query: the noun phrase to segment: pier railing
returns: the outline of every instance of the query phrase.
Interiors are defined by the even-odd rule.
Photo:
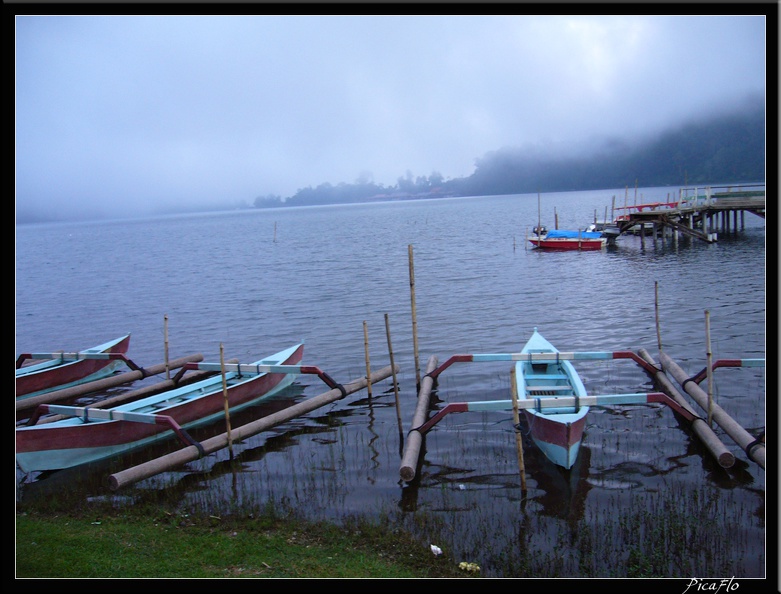
[[[764,219],[766,201],[764,184],[751,184],[740,186],[708,186],[703,188],[695,186],[680,188],[677,201],[658,202],[630,205],[615,208],[624,212],[616,217],[614,223],[618,228],[618,235],[645,225],[664,227],[710,242],[716,241],[717,233],[699,231],[696,227],[701,226],[707,221],[713,227],[715,217],[722,215],[722,230],[729,231],[729,212],[735,217],[734,230],[738,227],[737,219],[738,213],[750,212]]]

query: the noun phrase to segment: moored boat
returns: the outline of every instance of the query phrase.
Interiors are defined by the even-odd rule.
[[[303,357],[304,344],[298,344],[251,364],[233,365],[189,363],[185,366],[194,369],[209,369],[223,367],[225,372],[195,383],[111,408],[105,409],[44,404],[39,406],[29,425],[16,428],[16,463],[23,472],[63,469],[120,455],[175,436],[188,442],[187,429],[211,422],[225,415],[225,398],[230,411],[238,411],[262,399],[271,397],[293,382],[298,373],[310,372],[298,365]],[[66,418],[48,423],[37,423],[42,413],[70,415]]]
[[[16,363],[16,399],[25,398],[89,382],[109,376],[126,361],[124,356],[129,349],[130,333],[103,344],[75,353],[58,352],[48,353],[26,353],[18,356]],[[24,365],[29,360],[41,362]]]
[[[696,418],[692,413],[663,392],[588,395],[582,381],[570,361],[582,360],[589,361],[631,359],[652,375],[658,370],[633,351],[600,351],[560,352],[534,328],[532,335],[520,352],[510,353],[480,353],[452,355],[443,363],[427,372],[418,395],[418,407],[403,458],[399,476],[407,482],[414,478],[422,437],[447,415],[451,413],[505,411],[524,412],[532,440],[551,462],[569,471],[576,463],[584,433],[586,415],[592,406],[637,405],[656,403],[665,404],[690,422]],[[473,401],[448,403],[427,420],[430,392],[439,375],[454,363],[514,361],[511,373],[512,400]],[[519,415],[516,421],[516,429],[521,431]],[[436,359],[431,359],[429,365],[436,364]]]
[[[546,457],[559,466],[570,469],[577,458],[582,438],[589,407],[578,405],[579,399],[588,395],[583,383],[573,365],[567,360],[557,360],[555,356],[559,351],[535,329],[521,352],[522,355],[547,353],[554,355],[547,361],[532,358],[516,361],[514,376],[518,397],[522,399],[555,399],[563,397],[575,397],[575,406],[527,408],[523,411],[529,426],[532,439]]]
[[[561,230],[555,229],[528,239],[537,248],[552,250],[568,250],[572,251],[583,250],[588,250],[593,251],[603,249],[607,244],[607,238],[600,232],[593,232],[576,230]]]

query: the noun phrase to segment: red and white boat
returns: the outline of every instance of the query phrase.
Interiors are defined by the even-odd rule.
[[[109,376],[121,365],[127,362],[125,355],[129,347],[130,333],[111,341],[79,352],[29,353],[21,354],[16,361],[16,396],[17,400],[89,382]],[[40,362],[24,365],[27,360],[40,361]]]
[[[607,243],[607,238],[600,232],[592,231],[553,230],[549,231],[543,229],[542,235],[536,235],[528,240],[536,247],[548,250],[600,250],[606,247]]]
[[[604,406],[660,403],[666,405],[690,421],[695,420],[693,414],[662,392],[589,395],[571,361],[580,360],[589,361],[623,359],[632,359],[651,374],[658,370],[631,351],[604,352],[600,351],[574,352],[560,352],[535,329],[523,349],[517,353],[483,353],[454,355],[425,375],[433,381],[447,368],[456,362],[491,362],[514,361],[511,377],[512,400],[449,402],[428,420],[415,419],[416,433],[423,436],[449,413],[515,411],[524,413],[533,442],[553,464],[567,470],[572,469],[578,458],[588,412],[591,406]],[[418,452],[407,450],[400,474],[404,481],[412,480]],[[429,396],[422,391],[418,399]],[[427,402],[425,407],[423,414],[427,414]]]
[[[48,404],[40,404],[27,426],[16,427],[16,464],[24,472],[64,469],[116,456],[177,436],[189,445],[197,445],[187,434],[186,429],[215,421],[225,414],[225,398],[231,411],[236,411],[277,393],[292,383],[299,373],[318,373],[330,386],[334,382],[317,368],[298,365],[302,361],[304,345],[298,344],[251,364],[187,363],[183,369],[214,371],[224,369],[225,373],[135,401],[106,409]],[[68,415],[60,420],[38,423],[42,414]]]

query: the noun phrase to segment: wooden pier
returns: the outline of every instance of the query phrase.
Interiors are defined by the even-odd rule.
[[[736,233],[745,227],[745,213],[748,212],[765,219],[765,185],[753,185],[735,189],[729,186],[700,188],[690,187],[680,189],[678,200],[673,202],[660,202],[621,207],[617,209],[628,211],[615,219],[611,236],[612,240],[623,234],[639,228],[639,234],[644,235],[648,227],[655,238],[660,232],[663,237],[668,233],[682,234],[711,243],[718,241],[718,233]]]

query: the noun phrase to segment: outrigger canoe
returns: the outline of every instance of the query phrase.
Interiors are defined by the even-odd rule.
[[[522,355],[539,354],[545,353],[551,355],[550,359],[533,361],[533,356],[516,362],[513,376],[519,398],[528,399],[555,399],[563,397],[575,397],[576,406],[564,406],[529,408],[523,410],[530,429],[532,439],[546,457],[559,466],[569,470],[574,464],[579,451],[589,407],[576,404],[588,394],[574,366],[567,360],[557,360],[555,356],[559,351],[535,329],[521,352]]]
[[[657,373],[657,369],[631,351],[606,351],[560,352],[535,329],[520,353],[484,353],[451,355],[445,362],[426,374],[430,382],[423,382],[419,401],[426,405],[422,412],[427,413],[428,392],[441,373],[454,363],[514,361],[511,376],[513,400],[476,401],[448,403],[428,420],[421,420],[419,425],[411,429],[400,473],[402,480],[409,481],[415,477],[415,467],[421,442],[415,435],[421,438],[449,413],[522,410],[528,422],[533,441],[549,460],[561,467],[570,470],[577,459],[589,408],[595,406],[664,404],[691,422],[697,417],[663,392],[588,395],[580,378],[570,361],[581,360],[591,361],[621,359],[632,359],[650,374]]]
[[[178,437],[188,445],[198,445],[187,433],[187,429],[212,422],[225,415],[225,398],[227,393],[229,411],[237,411],[277,393],[292,383],[299,373],[317,373],[330,385],[337,385],[317,368],[298,365],[303,357],[304,344],[298,344],[251,364],[187,363],[180,373],[190,369],[225,372],[195,383],[111,408],[105,409],[48,404],[40,404],[26,426],[16,427],[16,464],[24,472],[64,469],[124,454],[162,440]],[[69,416],[57,421],[37,423],[45,413]]]
[[[126,361],[125,355],[129,347],[130,333],[111,341],[79,352],[27,353],[20,355],[16,361],[16,398],[21,399],[97,380],[109,376]],[[40,360],[40,362],[24,365],[27,360]]]

